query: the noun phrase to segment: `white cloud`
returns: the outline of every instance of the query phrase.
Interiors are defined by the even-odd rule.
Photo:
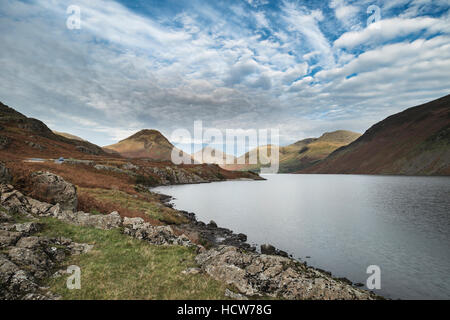
[[[203,119],[205,126],[221,128],[281,128],[282,144],[338,128],[362,131],[385,115],[447,93],[450,88],[448,17],[393,18],[383,17],[380,31],[368,29],[343,34],[333,45],[329,31],[341,30],[341,23],[325,10],[307,8],[302,2],[281,2],[281,12],[267,12],[263,2],[252,2],[251,8],[244,2],[234,4],[228,13],[215,9],[207,1],[200,5],[188,3],[192,7],[164,19],[137,14],[116,2],[79,0],[82,11],[82,30],[70,31],[65,28],[66,8],[70,1],[52,1],[37,0],[29,2],[9,1],[0,2],[1,51],[0,100],[28,115],[50,122],[55,129],[72,132],[101,145],[110,144],[142,128],[156,128],[169,137],[172,130],[181,127],[191,129],[194,120]],[[336,17],[342,20],[355,18],[355,4],[336,0]],[[361,44],[368,45],[363,52],[350,50]],[[266,30],[254,29],[255,22]],[[412,37],[405,41],[398,36]]]
[[[335,47],[342,48],[352,48],[361,45],[379,44],[396,38],[397,37],[402,37],[425,30],[429,35],[439,33],[437,32],[450,33],[450,25],[449,21],[433,18],[426,17],[424,18],[418,18],[406,19],[400,18],[384,19],[378,22],[371,24],[366,28],[360,31],[353,31],[345,33],[338,38],[334,43]]]
[[[330,8],[334,9],[336,17],[340,20],[340,22],[346,26],[351,26],[358,27],[358,26],[355,21],[355,17],[360,10],[361,9],[356,6],[348,4],[345,0],[331,0],[331,1],[329,5]]]

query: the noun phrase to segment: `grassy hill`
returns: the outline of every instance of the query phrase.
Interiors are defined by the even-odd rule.
[[[279,147],[279,155],[280,173],[291,173],[308,167],[325,158],[335,150],[352,142],[361,135],[350,131],[340,130],[338,131],[323,134],[320,138],[313,138],[305,139],[284,147]],[[232,165],[225,165],[224,168],[231,170],[249,170],[258,171],[261,167],[261,163],[267,162],[268,157],[264,155],[270,156],[274,146],[262,146],[254,149],[242,156],[238,158],[238,161],[244,161],[249,162],[250,157],[255,157],[262,152],[264,159],[258,158],[258,164]]]

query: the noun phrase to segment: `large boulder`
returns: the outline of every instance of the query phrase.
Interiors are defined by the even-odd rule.
[[[0,162],[0,183],[9,184],[11,183],[12,179],[12,177],[9,170],[4,164],[5,163]]]
[[[76,211],[78,204],[77,191],[74,185],[65,181],[62,177],[56,175],[49,172],[37,172],[32,175],[33,187],[33,193],[34,197],[40,198],[40,199],[53,204],[59,204],[62,210],[67,210]]]
[[[177,236],[171,226],[154,226],[149,223],[144,222],[143,218],[129,218],[125,217],[123,223],[123,230],[124,234],[134,237],[141,240],[144,240],[152,244],[159,245],[177,245],[189,247],[198,247],[191,242],[189,238],[185,235]]]
[[[122,223],[122,219],[117,211],[115,211],[107,215],[95,215],[87,213],[82,212],[78,212],[72,215],[66,215],[70,218],[67,221],[75,224],[86,227],[93,227],[98,229],[107,230],[113,229],[121,227]],[[64,211],[61,216],[64,221]]]

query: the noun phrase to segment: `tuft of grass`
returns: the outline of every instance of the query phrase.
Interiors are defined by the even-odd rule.
[[[188,268],[196,266],[194,258],[196,254],[193,249],[177,246],[155,246],[122,234],[117,230],[108,230],[108,231],[69,225],[52,218],[41,219],[45,227],[41,234],[45,236],[54,237],[62,236],[70,238],[76,242],[93,244],[94,248],[88,253],[77,256],[71,256],[66,265],[78,265],[81,270],[81,290],[70,290],[66,288],[66,276],[55,279],[50,279],[46,284],[54,292],[69,300],[119,300],[155,300],[166,299],[173,300],[190,299],[225,299],[224,293],[226,286],[204,274],[190,275],[182,275],[182,271]]]
[[[89,203],[94,206],[91,208],[83,208],[89,213],[89,209],[104,213],[110,213],[113,208],[123,215],[128,216],[136,216],[147,217],[151,220],[155,220],[167,224],[181,224],[188,223],[188,219],[177,211],[162,205],[158,199],[153,199],[149,196],[137,195],[128,194],[119,190],[95,189],[80,188],[78,189],[82,203],[84,198],[90,199]],[[87,204],[83,206],[89,207],[89,205]],[[126,210],[121,212],[121,208]]]

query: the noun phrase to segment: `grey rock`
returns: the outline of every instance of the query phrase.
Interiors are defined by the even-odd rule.
[[[248,296],[258,296],[265,295],[295,300],[304,299],[323,300],[336,299],[340,300],[367,299],[376,299],[375,295],[351,286],[333,278],[328,275],[294,260],[288,258],[249,252],[235,247],[221,246],[199,254],[196,258],[196,262],[201,266],[202,270],[217,280],[233,286],[242,294]]]
[[[0,202],[1,206],[7,210],[12,213],[18,213],[22,214],[26,216],[30,216],[29,210],[30,206],[27,199],[23,194],[16,190],[10,185],[4,184],[0,184]]]
[[[88,213],[80,212],[73,214],[70,212],[65,212],[64,215],[57,217],[67,221],[81,226],[90,227],[106,230],[114,229],[120,227],[122,224],[122,219],[119,214],[116,210],[108,215],[92,215]]]
[[[3,248],[11,246],[15,244],[21,238],[22,234],[19,232],[15,232],[3,230],[0,230],[0,248]]]
[[[230,291],[232,290],[226,289],[225,292],[225,296],[231,298],[231,299],[240,300],[247,300],[249,299],[245,296],[241,294]]]
[[[195,275],[200,273],[201,271],[201,269],[197,268],[189,268],[187,269],[183,271],[182,270],[182,274],[187,275]]]
[[[126,174],[130,174],[130,172],[113,166],[101,165],[98,164],[94,166],[95,169],[101,171],[106,171],[119,173]]]
[[[276,253],[276,248],[273,246],[269,244],[265,244],[261,245],[261,253],[264,254],[271,255],[275,255]]]
[[[132,171],[139,170],[139,166],[137,166],[129,162],[127,163],[123,165],[122,164],[122,169],[125,170],[130,170]]]
[[[211,220],[208,225],[209,227],[216,228],[218,227],[216,222],[212,220]]]
[[[145,223],[142,218],[124,218],[123,224],[124,230],[123,228],[123,233],[141,240],[144,240],[152,244],[159,245],[177,245],[189,247],[198,247],[190,241],[188,237],[184,235],[178,236],[174,233],[173,229],[169,226],[153,226],[149,223]]]
[[[16,224],[15,223],[14,227],[16,231],[26,235],[30,235],[40,231],[41,229],[42,231],[42,224],[35,222],[26,222],[28,223]]]
[[[0,162],[0,183],[10,184],[12,181],[12,175],[11,175],[9,170],[5,165],[4,163]]]
[[[12,221],[12,217],[8,214],[4,212],[0,211],[0,223]]]
[[[29,141],[25,141],[26,144],[31,147],[38,150],[42,150],[41,151],[46,149],[47,148],[43,146],[37,143],[36,143]]]
[[[45,199],[49,202],[55,204],[60,204],[62,210],[69,210],[76,211],[78,203],[77,192],[76,187],[72,184],[67,182],[61,177],[56,175],[49,172],[38,172],[33,174],[32,178],[34,187],[34,191],[37,196]]]

